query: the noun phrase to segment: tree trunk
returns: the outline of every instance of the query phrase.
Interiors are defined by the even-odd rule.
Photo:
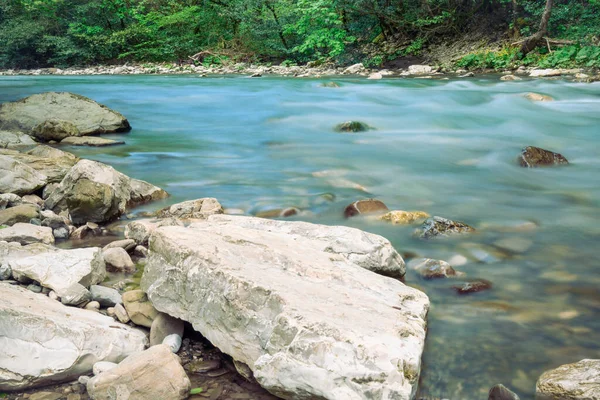
[[[520,52],[522,58],[538,46],[543,37],[546,35],[549,21],[553,4],[553,0],[547,0],[545,8],[541,19],[539,28],[537,32],[533,35],[526,38],[521,47]]]

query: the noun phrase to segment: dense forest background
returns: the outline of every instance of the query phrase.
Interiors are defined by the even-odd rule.
[[[234,62],[282,63],[291,65],[309,62],[334,62],[340,65],[361,62],[370,67],[385,66],[405,57],[440,62],[442,53],[456,45],[448,59],[456,65],[468,68],[505,68],[516,63],[549,67],[577,65],[600,68],[600,0],[554,0],[546,34],[553,42],[544,39],[529,54],[520,54],[519,42],[538,31],[548,0],[179,0],[0,0],[0,68],[30,68],[138,62],[164,62],[216,64]]]

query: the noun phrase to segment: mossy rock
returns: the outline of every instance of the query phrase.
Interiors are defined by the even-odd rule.
[[[372,129],[370,126],[362,122],[358,121],[346,121],[346,122],[339,124],[334,128],[338,132],[363,132]]]
[[[321,87],[332,88],[340,88],[338,87],[342,86],[337,83],[332,81],[328,82],[321,83],[319,86]]]

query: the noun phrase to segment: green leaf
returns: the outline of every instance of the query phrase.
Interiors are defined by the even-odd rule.
[[[199,387],[200,388],[194,388],[190,390],[190,395],[194,395],[199,394],[203,392],[203,388]]]

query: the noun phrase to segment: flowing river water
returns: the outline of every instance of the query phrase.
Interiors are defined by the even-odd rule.
[[[425,281],[409,269],[404,282],[427,292],[432,302],[419,394],[423,398],[484,399],[490,386],[502,382],[525,398],[534,398],[535,382],[543,371],[585,358],[600,358],[600,157],[600,84],[584,84],[555,80],[499,81],[497,76],[457,80],[391,79],[376,81],[350,78],[314,79],[171,76],[118,76],[54,77],[0,77],[0,103],[45,91],[67,91],[85,95],[125,114],[134,129],[126,135],[104,135],[125,139],[126,145],[104,148],[65,148],[77,155],[107,163],[126,174],[156,184],[173,195],[163,203],[146,206],[151,210],[171,203],[202,197],[216,197],[227,208],[241,209],[248,215],[262,210],[295,206],[304,211],[293,219],[318,223],[348,225],[385,236],[402,255],[454,260],[468,277],[491,280],[492,290],[465,296],[456,295],[451,279]],[[343,208],[352,201],[372,196],[385,202],[390,209],[417,210],[465,222],[477,228],[479,233],[450,240],[423,241],[410,236],[414,227],[396,226],[361,218],[343,219]],[[514,162],[522,147],[532,145],[562,153],[571,162],[570,166],[545,169],[522,169]],[[377,129],[362,133],[346,134],[333,132],[334,125],[350,119],[362,121]],[[521,96],[528,91],[554,96],[554,102],[532,102]],[[326,81],[337,81],[339,88],[320,87]]]

